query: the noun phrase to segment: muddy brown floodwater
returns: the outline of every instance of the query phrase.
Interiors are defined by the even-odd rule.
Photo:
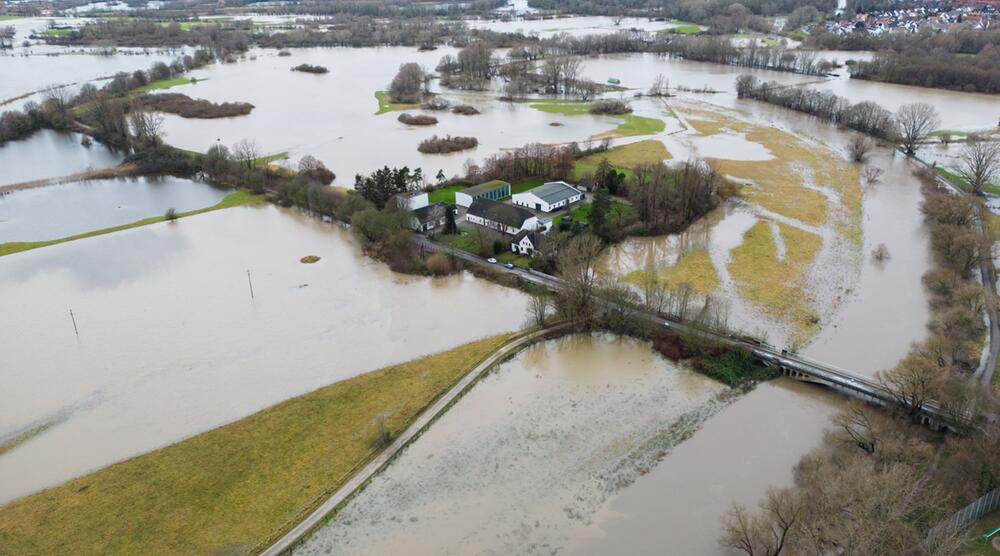
[[[295,212],[266,206],[234,208],[21,253],[0,258],[0,441],[40,427],[46,430],[0,456],[0,503],[243,417],[268,405],[360,373],[454,347],[480,337],[521,328],[526,311],[523,293],[464,275],[436,279],[398,275],[362,254],[349,232]],[[319,263],[305,266],[298,261],[305,255],[321,256]],[[249,298],[247,269],[252,275],[255,300]],[[72,308],[80,330],[76,338],[69,312]]]

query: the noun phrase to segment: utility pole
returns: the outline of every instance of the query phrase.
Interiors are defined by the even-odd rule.
[[[74,331],[77,337],[79,336],[77,324],[75,320],[75,317],[71,308],[69,311],[74,328]]]
[[[247,270],[248,283],[251,297],[252,300],[254,300],[254,293],[252,284],[251,275],[249,270]]]

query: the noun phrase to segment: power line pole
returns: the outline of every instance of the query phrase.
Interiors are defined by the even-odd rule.
[[[75,320],[75,317],[73,313],[72,309],[69,310],[69,315],[71,316],[72,324],[73,322],[74,331],[77,337],[79,336],[77,324]]]
[[[252,300],[254,300],[254,293],[252,284],[251,275],[249,270],[247,270],[248,283],[251,297]]]

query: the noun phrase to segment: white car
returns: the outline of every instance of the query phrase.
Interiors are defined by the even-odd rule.
[[[497,263],[497,259],[491,257],[487,259],[487,262],[491,264],[495,264]]]

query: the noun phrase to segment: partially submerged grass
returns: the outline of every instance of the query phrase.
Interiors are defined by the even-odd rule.
[[[660,119],[633,115],[634,114],[623,115],[625,121],[612,130],[595,135],[594,138],[615,137],[622,137],[642,135],[650,135],[660,133],[665,129],[666,125],[664,121]]]
[[[283,151],[254,159],[253,164],[256,166],[266,166],[274,162],[281,160],[285,160],[289,158],[289,154],[287,151]]]
[[[500,335],[469,343],[451,350],[351,378],[286,401],[235,422],[141,456],[114,465],[0,508],[0,553],[25,555],[72,554],[250,554],[258,551],[281,532],[298,521],[344,483],[375,455],[376,422],[383,414],[390,434],[398,433],[477,364],[509,340],[512,335]]]
[[[606,151],[592,154],[577,160],[575,167],[575,176],[578,178],[589,172],[592,173],[600,163],[602,159],[608,159],[609,163],[617,169],[630,171],[630,169],[640,164],[654,164],[670,159],[671,155],[662,142],[655,139],[642,141],[612,148]]]
[[[412,109],[420,106],[420,103],[393,103],[390,98],[388,91],[376,91],[374,95],[378,102],[378,110],[374,115],[380,115],[392,111]]]
[[[796,340],[808,337],[818,324],[818,319],[810,307],[811,300],[806,285],[807,272],[822,244],[822,239],[817,235],[783,224],[778,225],[785,249],[783,260],[779,260],[777,241],[773,234],[771,222],[760,220],[744,234],[742,243],[730,252],[731,257],[728,269],[742,296],[775,317],[790,322],[793,326]]]
[[[654,269],[656,281],[673,287],[686,284],[699,294],[707,296],[713,293],[718,285],[719,279],[708,250],[703,247],[699,247],[691,250],[681,256],[672,267]],[[625,281],[633,284],[640,285],[646,277],[646,270],[637,270],[625,275]]]
[[[940,175],[951,181],[964,190],[971,191],[972,187],[966,179],[951,169],[940,166],[936,166],[935,169]],[[1000,195],[1000,185],[990,182],[989,182],[984,185],[983,190],[984,192],[996,195]]]
[[[59,421],[48,421],[23,431],[0,443],[0,456],[11,450],[46,431]],[[1,540],[3,535],[0,535]]]
[[[31,242],[9,242],[0,244],[0,257],[24,251],[112,233],[165,221],[166,217],[162,215],[143,219],[127,224],[101,229],[57,239]],[[180,218],[232,207],[246,205],[255,205],[264,202],[264,197],[243,191],[237,191],[227,195],[218,203],[212,206],[185,212],[176,213],[175,217]]]
[[[590,102],[572,100],[554,99],[534,99],[529,102],[529,107],[543,112],[564,115],[582,115],[589,114],[590,106]]]
[[[195,83],[198,81],[194,78],[180,77],[173,77],[171,78],[154,81],[143,86],[135,89],[131,92],[141,94],[156,90],[163,90],[178,86]]]

